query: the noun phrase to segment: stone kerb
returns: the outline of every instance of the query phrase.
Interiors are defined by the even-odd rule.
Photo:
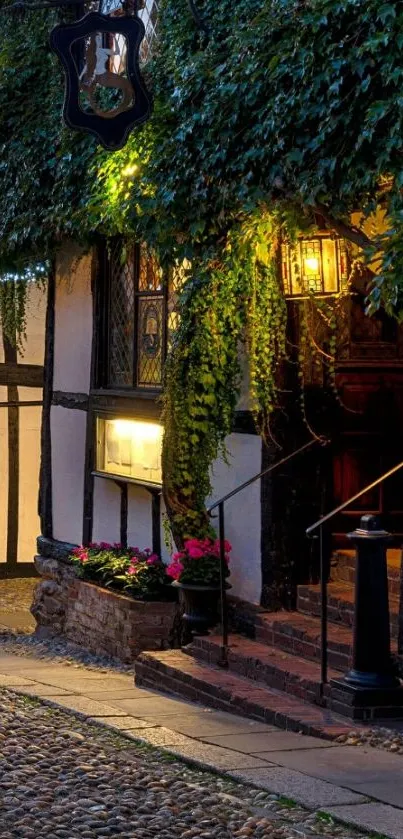
[[[36,634],[42,637],[53,635],[61,635],[96,654],[113,656],[125,663],[131,663],[141,651],[167,649],[172,646],[178,612],[177,604],[170,602],[142,601],[102,588],[78,578],[72,567],[65,562],[51,558],[35,556],[35,567],[41,578],[35,590],[31,611],[37,622]]]

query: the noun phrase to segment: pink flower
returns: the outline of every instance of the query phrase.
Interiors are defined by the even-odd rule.
[[[178,579],[183,570],[183,564],[178,561],[173,561],[166,569],[167,574],[175,580],[179,580]]]
[[[192,559],[196,559],[201,558],[205,555],[204,551],[198,547],[188,547],[187,545],[187,550],[188,554]]]
[[[159,564],[160,561],[158,556],[155,554],[151,554],[151,555],[147,560],[147,565],[152,565]]]
[[[99,548],[105,550],[109,550],[112,548],[112,544],[106,542],[102,542],[99,544]],[[113,546],[116,547],[117,547],[117,545]]]
[[[128,571],[127,569],[127,574],[130,575],[135,575],[136,573],[136,568],[133,566],[129,566]]]
[[[172,558],[173,562],[179,561],[184,558],[186,557],[186,552],[182,551],[181,551],[174,554],[173,554]]]

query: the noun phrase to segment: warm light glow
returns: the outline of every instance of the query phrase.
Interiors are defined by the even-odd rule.
[[[110,421],[110,425],[116,433],[116,437],[125,439],[129,438],[136,438],[150,441],[151,440],[158,441],[162,436],[162,426],[154,423],[129,420],[123,420],[117,419]]]
[[[308,274],[313,274],[317,275],[319,272],[319,262],[318,258],[313,257],[309,257],[304,259],[305,273]]]
[[[284,292],[286,297],[297,298],[303,298],[313,294],[324,296],[337,294],[348,286],[348,254],[345,241],[331,233],[319,230],[317,235],[308,238],[300,237],[294,242],[283,241],[281,245],[281,270]]]
[[[125,419],[104,419],[98,416],[97,423],[97,470],[111,474],[130,478],[140,482],[157,484],[161,484],[162,478],[161,461],[163,428],[160,424],[151,422]]]
[[[133,164],[131,165],[127,165],[122,171],[122,175],[130,177],[136,173],[138,169],[138,165],[137,164]]]

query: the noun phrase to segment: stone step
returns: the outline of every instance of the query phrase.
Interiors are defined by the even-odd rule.
[[[355,551],[351,550],[338,550],[332,556],[331,577],[333,581],[347,582],[353,584],[355,580]],[[391,549],[387,551],[387,562],[388,574],[389,592],[391,596],[399,597],[400,593],[400,581],[401,549]]]
[[[347,582],[338,581],[329,583],[328,588],[328,620],[336,624],[353,627],[355,587]],[[321,609],[320,585],[304,585],[298,586],[297,599],[297,611],[303,614],[315,617],[320,617]],[[394,640],[398,634],[399,599],[391,595],[389,599],[391,636]]]
[[[282,612],[266,613],[257,617],[256,624],[256,640],[301,657],[319,662],[321,653],[321,626],[319,618],[295,612]],[[345,672],[351,667],[352,645],[352,628],[341,624],[337,625],[328,622],[328,662],[330,667]],[[392,639],[391,647],[393,655],[397,653],[397,640]]]
[[[267,644],[245,638],[239,635],[231,634],[229,639],[228,656],[228,671],[283,692],[287,694],[315,704],[320,704],[320,667],[319,662],[301,658]],[[183,650],[197,660],[215,665],[220,661],[221,639],[219,635],[211,635],[197,638]],[[340,677],[341,673],[333,669],[329,669],[328,679]],[[329,692],[328,687],[325,687],[325,697]]]
[[[254,681],[214,665],[209,665],[196,660],[182,651],[171,650],[163,652],[152,652],[142,653],[135,662],[135,683],[139,686],[169,693],[223,711],[244,716],[259,721],[277,725],[282,728],[332,740],[345,736],[351,731],[360,731],[359,726],[328,710],[283,693],[260,682]]]

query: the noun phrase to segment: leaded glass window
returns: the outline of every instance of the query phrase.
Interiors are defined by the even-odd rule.
[[[142,21],[145,27],[145,35],[140,47],[140,54],[139,52],[140,64],[144,65],[150,57],[152,52],[155,40],[157,36],[160,0],[142,0],[142,8],[139,8],[138,16]],[[102,0],[100,10],[103,14],[116,15],[122,14],[122,5],[121,0]]]
[[[107,368],[106,382],[101,370],[100,378],[106,387],[120,389],[158,389],[162,388],[163,368],[166,352],[166,322],[167,312],[166,299],[167,295],[162,272],[156,259],[144,244],[125,244],[117,240],[108,248],[106,264],[106,315],[107,327],[105,338],[107,345],[100,353]]]
[[[148,250],[143,243],[138,249],[138,265],[136,294],[137,304],[137,383],[138,387],[162,387],[165,335],[165,298],[163,288],[162,272],[155,258]]]
[[[134,255],[132,251],[127,258],[120,242],[116,242],[110,250],[109,257],[109,361],[108,381],[112,385],[118,387],[133,387],[133,350],[135,326],[135,266]]]

